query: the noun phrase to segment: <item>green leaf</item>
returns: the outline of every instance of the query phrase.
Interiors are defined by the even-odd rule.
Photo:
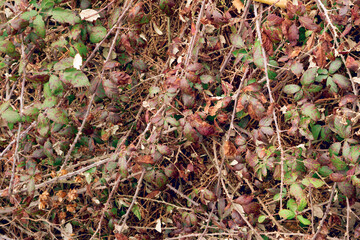
[[[298,206],[295,200],[293,199],[289,199],[287,203],[287,208],[294,212],[296,212],[298,207]]]
[[[88,173],[95,173],[96,171],[96,167],[94,167],[86,171]]]
[[[315,124],[317,125],[313,125],[311,128],[311,131],[313,135],[315,141],[316,140],[317,140],[320,134],[322,127],[321,125]]]
[[[312,120],[317,121],[319,120],[321,116],[320,113],[314,104],[310,103],[306,103],[302,106],[301,110],[303,115],[310,117]]]
[[[297,85],[293,84],[288,84],[290,85],[286,85],[283,89],[283,91],[287,94],[293,94],[301,90],[301,87]]]
[[[0,114],[1,114],[7,110],[10,106],[10,100],[9,100],[5,102],[0,105]]]
[[[319,68],[318,70],[318,74],[328,75],[326,74],[328,74],[328,70],[326,69]]]
[[[333,62],[332,61],[329,67],[329,74],[333,74],[337,71],[339,70],[342,65],[342,62],[340,58],[336,58]]]
[[[323,180],[315,178],[310,177],[306,177],[302,180],[302,184],[308,187],[310,186],[310,183],[313,187],[318,188],[322,187],[325,183]]]
[[[304,92],[305,91],[301,90],[297,92],[296,92],[294,96],[294,100],[297,101],[301,100],[303,98]]]
[[[317,68],[313,67],[314,68],[309,68],[309,69],[305,71],[300,81],[302,85],[306,86],[311,84],[314,83],[316,76],[317,72]]]
[[[55,2],[52,0],[42,0],[41,3],[41,10],[43,11],[54,7]]]
[[[308,92],[315,93],[321,91],[323,87],[322,85],[312,84],[308,86],[307,89]]]
[[[41,15],[37,15],[33,22],[33,27],[35,32],[39,37],[44,38],[45,38],[46,32],[45,23]]]
[[[47,115],[49,119],[57,123],[66,124],[68,124],[69,121],[67,117],[67,113],[63,110],[61,110],[56,108],[52,108],[48,110]]]
[[[334,172],[327,166],[322,166],[318,171],[321,176],[323,177],[327,177],[332,173]]]
[[[53,48],[58,48],[58,50],[62,50],[60,49],[64,47],[68,44],[68,41],[64,38],[60,38],[59,40],[52,43],[51,46]]]
[[[240,35],[241,34],[231,34],[230,36],[230,40],[234,47],[241,48],[243,48],[245,45],[243,40]]]
[[[290,219],[288,220],[295,218],[296,215],[295,214],[293,211],[286,209],[282,209],[279,211],[279,215],[284,219]]]
[[[53,107],[57,104],[58,98],[53,96],[52,96],[45,98],[45,99],[41,106],[41,109],[44,109]]]
[[[307,205],[307,203],[306,198],[302,198],[299,203],[298,206],[297,212],[298,211],[300,212],[304,210]]]
[[[65,9],[58,7],[49,11],[49,15],[51,15],[54,20],[60,23],[67,23],[73,25],[80,22],[80,17],[74,12],[68,9]]]
[[[111,29],[116,23],[122,12],[122,9],[120,7],[116,7],[112,12],[112,13],[109,18],[108,21],[108,28]]]
[[[263,58],[261,46],[259,41],[256,41],[254,45],[253,52],[254,63],[258,68],[263,69],[264,69],[264,58]]]
[[[304,225],[310,225],[311,224],[310,220],[309,220],[305,218],[301,215],[297,215],[297,219]]]
[[[61,77],[62,77],[62,79],[65,83],[69,83],[75,87],[85,87],[90,86],[90,83],[87,77],[82,71],[74,69],[75,68],[69,68],[71,69],[66,69],[63,73]]]
[[[0,41],[0,52],[7,54],[10,54],[15,52],[15,46],[11,41],[7,40],[2,40],[4,41]]]
[[[350,157],[350,159],[351,163],[355,164],[358,163],[359,158],[360,154],[360,145],[355,145],[357,146],[352,146],[350,152],[351,152]]]
[[[16,123],[20,121],[21,119],[20,114],[12,109],[13,108],[9,108],[1,114],[1,117],[8,123]]]
[[[334,93],[338,93],[339,89],[338,91],[338,87],[336,83],[334,82],[332,77],[330,76],[327,78],[326,85],[328,88],[329,86],[330,92]]]
[[[306,197],[306,196],[301,186],[297,183],[292,183],[294,184],[291,184],[289,192],[291,193],[289,194],[295,197],[297,201],[299,201],[304,198]]]
[[[31,11],[27,11],[20,15],[22,16],[19,18],[22,18],[24,20],[29,21],[29,20],[39,14],[38,13],[36,10],[29,10]]]
[[[65,69],[73,67],[73,62],[74,58],[70,57],[66,58],[64,58],[59,61],[60,62],[55,63],[53,68],[54,68],[55,71],[65,70]]]
[[[267,217],[264,215],[260,215],[258,218],[258,222],[261,223],[263,223],[266,219]]]
[[[91,28],[90,38],[90,42],[94,43],[98,43],[104,39],[107,33],[107,31],[105,27],[101,26],[95,26]]]
[[[51,90],[51,93],[55,95],[58,95],[62,93],[64,89],[63,86],[62,82],[58,79],[60,78],[55,75],[51,75],[49,81],[49,86]]]
[[[315,80],[317,82],[321,82],[327,78],[329,76],[327,75],[318,75]]]
[[[333,82],[335,82],[338,86],[339,88],[344,89],[350,89],[351,87],[350,80],[346,77],[340,74],[334,74],[332,78]]]
[[[335,168],[340,171],[348,169],[347,168],[347,164],[341,159],[342,158],[335,155],[332,155],[331,157],[331,161]]]
[[[38,116],[38,123],[37,130],[42,137],[46,137],[48,135],[50,128],[50,122],[48,118],[42,113],[41,112]]]
[[[39,114],[39,109],[37,107],[33,106],[32,106],[30,107],[29,107],[23,110],[23,114],[27,116],[37,116],[38,112]]]
[[[138,205],[134,205],[132,209],[131,210],[138,219],[140,222],[141,218],[141,214],[140,209]]]

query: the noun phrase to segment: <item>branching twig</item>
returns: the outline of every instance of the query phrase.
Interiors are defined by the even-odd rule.
[[[166,184],[167,187],[173,191],[178,195],[183,198],[187,200],[195,206],[199,206],[199,204],[191,199],[181,192],[175,188],[170,185],[171,184]]]
[[[282,196],[284,181],[284,160],[285,162],[284,152],[281,141],[280,130],[277,120],[277,118],[275,110],[275,106],[273,106],[275,102],[273,98],[271,89],[270,84],[270,80],[268,75],[268,71],[267,64],[268,64],[265,51],[262,40],[261,32],[260,27],[260,20],[258,16],[257,10],[257,6],[255,4],[254,9],[254,11],[256,19],[256,26],[257,34],[261,47],[262,55],[264,63],[264,68],[267,88],[269,93],[270,103],[272,105],[273,109],[272,113],[275,126],[276,129],[277,139],[280,151],[281,176],[280,191],[280,209],[282,209]]]
[[[231,118],[230,126],[226,136],[226,140],[229,140],[231,132],[234,128],[234,121],[236,113],[237,103],[238,105],[238,99],[243,85],[248,71],[249,69],[249,67],[247,66],[244,73],[239,85],[238,89],[237,90],[233,97],[234,101],[234,106]]]
[[[324,14],[327,22],[331,29],[330,33],[331,32],[332,33],[334,42],[337,48],[339,48],[339,44],[337,38],[337,30],[335,26],[333,25],[331,20],[328,14],[328,10],[326,8],[320,0],[316,0],[317,3],[319,7]],[[348,68],[346,66],[346,61],[343,55],[341,54],[339,54],[342,61],[346,69],[347,73],[347,74],[351,82],[354,95],[358,96],[358,91],[356,87],[350,72]],[[358,101],[358,106],[360,109],[359,103]],[[336,49],[335,51],[337,51]]]
[[[235,51],[235,47],[236,46],[232,45],[230,50],[222,63],[219,71],[220,76],[224,71],[230,59],[233,54],[234,49]],[[244,22],[248,13],[249,8],[251,1],[252,0],[248,0],[245,7],[244,11],[241,17],[242,21],[241,20],[240,26],[237,32],[239,34],[240,34],[244,25]]]
[[[11,177],[9,185],[9,196],[10,198],[13,192],[13,183],[15,175],[15,170],[16,164],[20,161],[19,152],[19,146],[21,131],[22,124],[23,123],[19,122],[18,129],[18,131],[16,139],[16,144],[12,168]],[[21,55],[25,63],[22,75],[21,91],[20,96],[20,107],[19,112],[21,119],[23,115],[24,99],[24,93],[26,78],[26,66],[28,62],[25,58],[26,56],[25,51],[25,47],[23,42],[23,38],[22,37],[21,50]]]
[[[74,176],[76,176],[94,167],[97,167],[110,161],[114,158],[112,158],[110,157],[114,154],[109,154],[104,156],[93,158],[95,159],[99,159],[96,162],[80,169],[69,173],[62,176],[56,177],[42,183],[35,185],[34,190],[47,186],[49,186],[49,184],[53,184],[55,182],[70,178]],[[8,190],[9,189],[3,189],[5,190],[0,190],[0,196],[5,195]],[[17,190],[16,193],[21,193],[27,191],[27,189],[25,189],[21,188],[18,192]]]
[[[105,62],[109,60],[116,41],[120,31],[120,27],[121,21],[125,15],[125,14],[130,7],[133,0],[129,0],[129,2],[126,6],[122,14],[118,19],[116,23],[109,31],[102,41],[96,46],[92,53],[88,58],[87,60],[81,68],[82,70],[90,60],[101,45],[102,42],[106,40],[106,39],[115,28],[117,28],[116,34],[113,40],[111,45],[106,59]],[[62,165],[60,169],[61,170],[65,168],[68,161],[75,146],[81,135],[86,123],[88,115],[90,114],[90,111],[96,94],[96,90],[90,98],[90,100],[88,104],[87,110],[84,116],[84,118],[77,134],[75,138],[68,151],[63,164]],[[102,68],[102,72],[100,78],[101,78],[104,72],[104,68]]]
[[[337,183],[335,181],[333,188],[332,188],[328,204],[327,205],[326,210],[323,217],[320,222],[317,230],[315,234],[312,239],[313,240],[314,240],[318,237],[317,236],[320,232],[323,225],[330,210],[330,208],[335,191]]]

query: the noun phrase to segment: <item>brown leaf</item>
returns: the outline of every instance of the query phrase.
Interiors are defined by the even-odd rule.
[[[353,103],[359,98],[355,95],[351,94],[348,94],[342,97],[341,98],[339,104],[340,108],[341,107],[347,104],[348,103]]]
[[[268,36],[268,35],[263,32],[260,34],[262,35],[263,45],[266,51],[269,56],[272,56],[274,52],[273,47],[273,46],[272,42]]]
[[[352,29],[352,25],[350,24],[348,24],[345,29],[340,36],[340,38],[342,38],[346,36],[350,31]]]
[[[128,239],[124,234],[115,232],[115,236],[116,240],[128,240]]]
[[[346,180],[346,176],[342,175],[344,174],[338,173],[331,173],[330,176],[329,176],[332,181],[337,182],[344,182]]]
[[[120,66],[120,63],[116,61],[112,60],[108,60],[110,61],[105,62],[103,66],[104,70],[107,70],[112,69],[116,67]]]
[[[227,158],[234,158],[236,154],[236,149],[235,145],[230,141],[229,140],[225,141],[222,147],[224,155]]]
[[[296,45],[299,38],[299,30],[295,23],[290,26],[289,31],[288,38],[292,46],[295,46]]]
[[[125,85],[131,82],[131,77],[127,74],[124,72],[116,71],[114,71],[110,73],[110,79],[111,81],[119,86]]]
[[[137,163],[142,164],[153,164],[155,163],[152,157],[153,156],[147,155],[141,155],[143,156],[138,156],[137,161]]]
[[[276,25],[280,25],[284,20],[284,19],[280,17],[275,14],[269,14],[267,18],[267,20],[270,26]]]
[[[345,62],[346,67],[350,69],[351,70],[356,72],[359,68],[359,62],[354,59],[353,57],[349,56],[348,56],[346,60],[346,64]]]
[[[238,13],[241,13],[241,10],[244,8],[244,4],[239,0],[233,0],[233,4],[236,9],[237,9]]]
[[[198,114],[195,114],[190,117],[190,122],[191,126],[195,128],[201,135],[205,136],[209,136],[215,134],[216,131],[214,126],[213,126],[206,122],[202,120]]]
[[[244,205],[248,204],[253,200],[254,196],[250,195],[243,195],[239,196],[236,200],[235,198],[234,202],[239,204]]]
[[[323,48],[323,46],[324,45],[320,44],[317,49],[315,53],[315,59],[317,66],[321,68],[325,67],[326,63],[326,59],[325,52]]]
[[[314,31],[318,31],[320,27],[317,24],[313,23],[313,20],[307,16],[300,16],[299,19],[300,22],[306,29]]]

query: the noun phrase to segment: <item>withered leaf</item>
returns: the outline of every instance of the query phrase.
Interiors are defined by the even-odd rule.
[[[229,140],[225,141],[222,147],[223,153],[226,158],[234,158],[236,154],[236,149],[235,145],[230,141]]]
[[[201,135],[205,136],[209,136],[215,134],[216,131],[214,126],[213,126],[206,122],[202,120],[198,114],[195,114],[190,117],[190,122],[191,126],[195,128]]]
[[[313,20],[307,16],[303,16],[299,17],[299,19],[300,22],[306,29],[314,31],[318,31],[319,30],[319,26],[317,24],[313,23]]]
[[[131,77],[127,74],[124,72],[116,71],[114,71],[110,73],[110,80],[114,83],[119,86],[125,85],[131,82]]]
[[[288,38],[292,46],[295,46],[296,45],[299,38],[299,30],[295,23],[291,25],[289,29]]]
[[[322,44],[319,44],[319,45],[316,51],[315,52],[315,59],[317,66],[321,68],[325,67],[326,63],[326,58],[324,49]]]
[[[153,164],[155,163],[152,157],[153,156],[147,155],[141,155],[143,156],[138,156],[137,159],[137,163],[142,164]]]
[[[346,67],[353,71],[357,71],[359,68],[359,62],[354,59],[353,57],[349,56],[348,56],[346,60],[346,64],[345,62]]]

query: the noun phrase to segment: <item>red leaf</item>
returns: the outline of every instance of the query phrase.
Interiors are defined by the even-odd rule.
[[[114,71],[110,73],[110,79],[111,81],[119,86],[125,85],[131,82],[131,77],[127,74],[124,72],[116,71]]]
[[[299,19],[300,22],[306,29],[314,31],[318,31],[319,30],[319,26],[316,24],[312,22],[314,21],[310,18],[306,16],[303,16],[299,17]]]
[[[239,204],[244,205],[248,204],[252,201],[254,197],[250,195],[241,195],[241,196],[234,200],[234,202]]]
[[[349,56],[348,56],[346,60],[346,63],[345,64],[347,68],[356,72],[359,68],[359,62],[354,59],[353,57]]]
[[[280,25],[284,20],[284,19],[280,17],[275,14],[269,14],[267,18],[267,22],[268,21],[270,26],[275,25]]]
[[[342,175],[344,174],[338,173],[331,173],[330,175],[330,179],[335,182],[342,182],[346,180],[346,176]]]
[[[192,22],[191,25],[191,34],[194,36],[196,33],[196,27],[194,22]]]
[[[341,98],[339,104],[340,108],[341,107],[347,104],[348,103],[353,103],[359,98],[355,95],[351,94],[348,94],[342,97]]]
[[[147,155],[141,155],[143,156],[139,156],[137,159],[137,163],[142,164],[153,164],[155,163],[152,157],[153,156]]]
[[[216,131],[214,126],[213,126],[206,122],[202,120],[198,114],[195,114],[190,117],[190,122],[191,126],[195,128],[201,135],[205,136],[209,136],[215,134]]]
[[[299,38],[299,32],[298,28],[295,24],[295,23],[291,25],[289,29],[288,38],[292,46],[295,46],[296,45]]]

